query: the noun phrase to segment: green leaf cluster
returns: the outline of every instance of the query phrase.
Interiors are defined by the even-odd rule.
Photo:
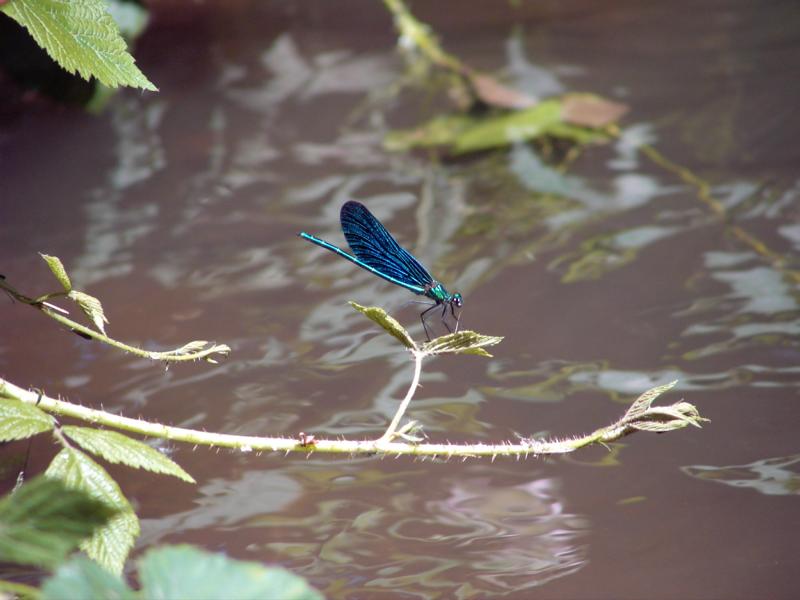
[[[116,513],[107,503],[91,497],[84,492],[70,489],[61,481],[40,477],[23,485],[0,501],[0,561],[51,568],[62,562],[79,543],[93,535],[95,531],[113,519]]]
[[[81,540],[81,548],[93,559],[112,572],[119,574],[140,531],[139,520],[117,484],[105,469],[73,444],[111,463],[148,470],[155,473],[174,476],[189,483],[194,483],[193,478],[171,459],[144,443],[118,432],[75,426],[66,426],[56,429],[56,422],[51,416],[36,407],[13,399],[3,398],[0,402],[0,442],[24,439],[52,430],[64,447],[55,457],[46,471],[46,477],[58,481],[68,489],[85,495],[104,505],[112,516],[104,525],[93,530],[91,537]]]
[[[117,598],[121,600],[143,600],[202,599],[261,600],[267,598],[280,598],[284,600],[322,600],[323,596],[303,579],[281,568],[267,567],[257,563],[234,560],[223,555],[210,553],[187,545],[161,547],[150,550],[138,561],[141,590],[134,591],[118,578],[82,557],[77,557],[59,568],[51,579],[47,580],[42,589],[42,600],[81,600],[87,598]]]
[[[144,75],[135,64],[134,58],[128,53],[126,45],[113,18],[109,15],[105,0],[10,0],[1,6],[0,10],[26,28],[37,43],[63,68],[71,73],[77,73],[86,80],[93,76],[108,87],[128,86],[154,91],[158,90]]]
[[[458,155],[508,146],[516,142],[532,141],[547,136],[565,139],[578,144],[586,144],[606,140],[608,136],[603,129],[571,124],[566,118],[564,110],[566,98],[554,98],[540,102],[531,108],[515,111],[500,111],[481,116],[473,116],[465,114],[451,114],[436,117],[410,130],[397,130],[388,133],[384,139],[384,146],[391,151],[405,151],[417,148],[441,147],[453,155]]]

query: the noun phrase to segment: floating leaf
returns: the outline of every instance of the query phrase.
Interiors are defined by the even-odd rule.
[[[68,562],[60,566],[52,577],[45,581],[41,589],[41,600],[84,600],[89,598],[123,600],[134,600],[140,597],[124,583],[121,578],[110,573],[93,562],[82,556],[77,556]]]
[[[426,343],[422,347],[421,352],[425,354],[440,354],[444,353],[473,354],[488,357],[493,356],[483,349],[483,347],[495,345],[501,342],[503,338],[496,336],[488,336],[480,334],[476,332],[467,330],[439,337]]]
[[[303,579],[282,568],[266,567],[257,563],[234,560],[223,555],[211,553],[186,545],[180,545],[149,550],[139,562],[139,577],[142,587],[142,596],[150,600],[171,600],[179,598],[227,598],[241,600],[259,600],[269,598],[279,598],[283,600],[322,600],[323,596]]]
[[[406,151],[414,148],[441,147],[456,155],[502,147],[521,141],[531,141],[546,136],[561,138],[579,144],[588,144],[604,140],[608,137],[602,130],[589,128],[566,122],[563,113],[563,100],[557,98],[544,101],[528,109],[517,111],[495,111],[480,117],[461,115],[446,115],[437,117],[411,130],[398,130],[389,132],[384,139],[385,149],[392,151]]]
[[[476,119],[465,115],[443,115],[434,118],[415,128],[408,130],[396,130],[388,132],[384,138],[383,145],[389,151],[406,151],[416,148],[443,147],[450,146],[461,133],[476,124]]]
[[[626,105],[605,99],[593,94],[569,94],[563,98],[563,118],[565,122],[588,127],[599,128],[616,122],[629,110]]]
[[[176,463],[157,450],[140,441],[118,432],[78,426],[64,426],[62,430],[68,437],[84,449],[114,464],[120,463],[135,468],[141,468],[152,472],[171,475],[190,483],[195,483],[194,479]]]
[[[452,147],[453,154],[460,154],[510,145],[515,142],[532,140],[548,134],[552,127],[562,122],[561,103],[557,100],[547,100],[527,110],[509,112],[490,116],[480,120],[474,125],[457,136]]]
[[[501,108],[522,109],[529,108],[535,105],[537,100],[520,91],[500,83],[493,77],[483,74],[470,71],[467,76],[475,94],[481,101],[490,106]]]
[[[69,277],[62,263],[58,257],[48,255],[39,253],[46,262],[51,271],[67,293],[71,292],[72,285]]]
[[[155,87],[137,68],[113,19],[106,10],[106,3],[102,0],[14,0],[0,6],[0,10],[26,28],[38,44],[63,68],[71,73],[77,73],[86,80],[94,76],[102,83],[111,87],[124,85],[156,91]]]
[[[117,484],[104,469],[85,454],[74,448],[64,448],[55,457],[46,471],[46,476],[63,481],[68,488],[83,491],[119,512],[106,526],[97,530],[90,539],[81,543],[81,547],[89,556],[111,572],[117,574],[121,573],[126,559],[140,530],[139,522],[132,508]]]
[[[73,290],[67,296],[77,303],[81,309],[93,323],[97,329],[105,335],[105,324],[110,323],[105,316],[101,303],[97,298],[85,293]]]
[[[12,399],[1,399],[0,404],[0,442],[25,439],[46,431],[53,430],[55,420],[51,416],[39,409],[26,403]]]
[[[396,320],[387,314],[386,311],[378,307],[364,307],[350,300],[349,304],[356,310],[360,312],[383,328],[402,343],[406,348],[415,349],[416,345],[407,330]]]
[[[80,542],[90,537],[96,529],[107,524],[116,512],[107,505],[90,497],[84,492],[68,489],[61,481],[39,477],[26,483],[0,501],[0,561],[51,568],[62,561]]]

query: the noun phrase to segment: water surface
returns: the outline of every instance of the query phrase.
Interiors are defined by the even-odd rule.
[[[469,159],[437,160],[426,154],[392,155],[380,143],[387,128],[413,124],[437,110],[421,93],[390,93],[406,72],[389,17],[377,2],[259,2],[218,5],[156,4],[151,26],[137,44],[137,61],[161,93],[122,92],[99,117],[40,101],[6,109],[0,133],[0,273],[32,295],[53,287],[37,251],[61,256],[77,286],[103,299],[113,337],[159,350],[202,338],[228,343],[234,354],[221,366],[152,364],[79,339],[22,305],[6,303],[0,340],[0,373],[11,381],[85,404],[175,425],[242,434],[365,438],[381,434],[411,380],[412,364],[404,350],[346,305],[348,300],[390,308],[418,337],[423,334],[408,294],[295,237],[301,229],[341,243],[337,210],[349,198],[364,202],[449,288],[465,294],[464,326],[506,338],[491,358],[449,357],[428,361],[409,416],[420,421],[431,440],[496,442],[520,434],[573,435],[610,423],[645,389],[677,378],[681,383],[664,401],[688,400],[712,421],[702,430],[629,437],[609,450],[593,448],[565,458],[434,463],[368,458],[256,456],[169,445],[169,453],[199,481],[196,487],[139,472],[111,468],[144,523],[136,553],[152,544],[190,542],[240,558],[283,565],[304,576],[331,598],[740,598],[797,596],[798,443],[800,364],[797,258],[800,249],[797,104],[800,18],[793,2],[617,3],[574,1],[511,5],[474,2],[417,3],[414,11],[439,31],[447,50],[539,97],[580,89],[600,93],[630,106],[619,141],[583,152],[567,171],[555,170],[527,145]],[[645,144],[709,185],[706,194],[640,150]],[[43,469],[56,450],[48,440],[34,441],[29,470]],[[737,232],[743,231],[775,253],[760,252]],[[724,220],[709,206],[709,197],[725,208]]]

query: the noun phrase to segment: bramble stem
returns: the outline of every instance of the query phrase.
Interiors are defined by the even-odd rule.
[[[19,292],[4,279],[0,279],[0,289],[6,292],[14,299],[37,309],[44,314],[65,326],[83,335],[139,357],[153,360],[169,362],[184,362],[204,359],[214,363],[212,355],[225,356],[230,353],[230,348],[226,345],[213,344],[209,347],[198,347],[197,351],[187,351],[183,348],[167,351],[150,351],[126,344],[79,323],[61,314],[57,310],[67,312],[54,305],[49,305],[43,299],[67,295],[61,292],[44,295],[38,298],[31,298]],[[202,346],[208,346],[205,342]]]
[[[107,426],[151,437],[213,447],[220,447],[247,452],[285,452],[357,454],[404,455],[419,457],[466,458],[510,456],[515,458],[568,453],[592,444],[607,444],[638,430],[665,431],[682,428],[688,425],[699,426],[703,419],[692,405],[682,401],[670,406],[650,407],[650,402],[675,383],[648,391],[636,401],[625,415],[610,426],[601,428],[587,435],[563,440],[546,440],[522,439],[491,444],[480,443],[474,444],[416,444],[384,440],[387,434],[376,440],[357,441],[296,438],[245,436],[201,431],[169,426],[115,415],[105,411],[88,408],[26,390],[0,378],[0,398],[12,399],[34,405],[47,412],[74,418],[97,425]],[[640,401],[649,394],[645,405]],[[413,394],[413,385],[406,399]]]

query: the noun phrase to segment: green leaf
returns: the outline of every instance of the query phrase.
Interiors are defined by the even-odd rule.
[[[96,328],[105,335],[105,324],[110,323],[105,316],[101,303],[97,298],[85,293],[73,290],[69,292],[68,297],[77,303],[86,316],[92,321]]]
[[[84,600],[92,598],[100,599],[131,600],[138,598],[137,594],[126,585],[119,577],[114,575],[82,556],[76,556],[67,563],[60,566],[52,577],[45,581],[41,589],[42,595],[40,600]]]
[[[282,600],[322,600],[323,596],[303,579],[281,568],[268,568],[257,563],[234,560],[220,554],[209,553],[187,545],[181,545],[149,550],[139,562],[139,577],[142,587],[142,596],[150,600],[197,599],[258,600],[278,597]]]
[[[413,129],[391,131],[384,137],[384,147],[390,151],[407,151],[414,148],[445,147],[454,155],[509,146],[518,141],[530,141],[545,136],[560,138],[582,145],[608,140],[608,136],[603,129],[590,127],[587,123],[608,124],[608,119],[619,115],[619,109],[625,107],[595,96],[581,95],[569,95],[543,101],[530,108],[514,111],[493,111],[479,117],[458,114],[440,115]]]
[[[137,68],[113,19],[107,11],[104,0],[12,0],[0,7],[5,13],[27,29],[37,43],[63,68],[71,73],[77,73],[86,80],[94,76],[102,83],[111,87],[124,85],[156,91],[155,87]]]
[[[90,497],[85,492],[69,489],[60,481],[39,477],[24,484],[14,492],[0,500],[0,561],[52,568],[62,561],[80,542],[90,537],[96,529],[107,524],[116,512],[106,504]]]
[[[63,426],[62,432],[84,449],[114,464],[120,463],[135,468],[141,468],[152,472],[171,475],[190,483],[195,483],[194,479],[176,463],[157,450],[140,441],[115,431],[105,430],[75,426]]]
[[[84,491],[94,498],[117,510],[118,514],[104,527],[97,530],[90,540],[83,542],[81,546],[88,556],[113,573],[121,573],[129,552],[140,531],[139,521],[117,484],[103,468],[83,453],[73,448],[64,448],[52,461],[46,472],[46,476],[63,481],[69,488]]]
[[[667,384],[655,387],[645,392],[636,399],[625,414],[613,427],[619,427],[661,433],[683,428],[689,426],[701,427],[708,419],[701,417],[696,407],[690,403],[681,401],[669,406],[661,406],[653,407],[652,402],[662,394],[669,390],[677,384],[677,379]]]
[[[51,416],[34,406],[12,399],[0,399],[0,442],[25,439],[46,431],[53,430],[55,420]]]
[[[417,346],[407,331],[397,320],[387,314],[386,311],[378,307],[364,307],[352,301],[348,302],[352,307],[383,328],[402,343],[405,347],[416,350]]]
[[[456,137],[452,148],[453,154],[460,154],[510,145],[515,142],[532,140],[547,134],[552,127],[562,122],[561,115],[561,102],[557,100],[546,100],[529,109],[505,113],[485,118],[466,130]]]
[[[465,115],[445,115],[436,117],[425,123],[411,130],[396,130],[388,132],[384,138],[383,145],[388,151],[407,151],[414,148],[424,148],[446,146],[453,144],[456,138],[464,131],[476,125],[476,119]]]
[[[421,349],[422,353],[431,355],[436,354],[450,353],[465,354],[473,354],[488,357],[493,356],[483,349],[486,346],[496,345],[501,342],[503,338],[496,336],[486,336],[473,331],[466,330],[436,338],[424,344]]]
[[[48,255],[39,253],[41,257],[47,262],[48,266],[53,274],[62,286],[65,292],[69,293],[72,289],[72,285],[69,277],[62,263],[58,257]]]
[[[643,417],[650,408],[654,400],[664,393],[672,389],[678,382],[678,380],[674,380],[666,384],[652,388],[641,394],[632,404],[626,413],[625,417],[631,419],[637,419]]]

